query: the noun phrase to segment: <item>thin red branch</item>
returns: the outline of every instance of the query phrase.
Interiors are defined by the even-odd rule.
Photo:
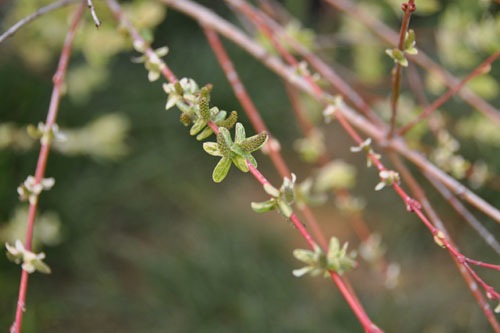
[[[483,225],[456,197],[451,194],[451,192],[440,183],[429,177],[427,178],[430,182],[450,205],[454,208],[457,213],[460,214],[479,235],[499,256],[500,254],[500,244],[492,233],[487,230]]]
[[[62,93],[63,84],[64,78],[71,53],[74,38],[77,27],[81,20],[85,5],[83,0],[77,9],[72,19],[62,50],[57,70],[53,78],[54,85],[45,126],[46,129],[51,129],[55,125]],[[28,282],[28,271],[22,270],[18,299],[17,303],[15,321],[11,327],[10,332],[21,333],[23,316],[25,309],[25,305]],[[50,150],[50,139],[42,143],[35,173],[35,184],[40,184],[44,177],[46,169],[48,157]],[[25,245],[26,250],[31,251],[34,227],[37,209],[38,199],[30,203],[25,240]]]
[[[398,101],[400,93],[400,89],[401,73],[402,67],[400,63],[396,62],[393,69],[392,74],[392,84],[391,107],[391,113],[390,126],[388,136],[390,139],[393,136],[395,128],[397,113]],[[404,13],[401,25],[399,36],[398,49],[403,52],[404,50],[405,37],[408,30],[411,14],[415,11],[415,7],[414,0],[410,0],[406,3],[403,3],[402,8]]]
[[[416,180],[398,156],[391,152],[390,156],[391,160],[400,173],[402,177],[408,185],[416,198],[429,217],[432,222],[432,224],[442,231],[451,244],[456,247],[444,224],[431,205],[424,191]],[[485,297],[477,287],[476,279],[478,279],[482,281],[477,274],[472,274],[467,267],[464,267],[464,263],[467,264],[468,257],[466,258],[461,255],[456,256],[452,255],[454,262],[472,294],[478,303],[481,310],[496,332],[500,330],[500,326]]]
[[[447,101],[465,86],[469,81],[478,76],[483,74],[488,71],[491,65],[500,55],[500,50],[490,56],[471,72],[462,80],[455,86],[451,88],[449,88],[447,92],[434,101],[431,105],[427,106],[421,114],[414,120],[404,126],[397,131],[399,135],[404,135],[412,128],[421,121],[426,118],[430,115]]]

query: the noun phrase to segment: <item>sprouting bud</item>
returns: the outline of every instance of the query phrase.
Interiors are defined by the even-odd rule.
[[[219,127],[223,127],[229,129],[233,128],[236,123],[238,119],[238,115],[236,111],[232,111],[229,116],[225,119],[216,123]]]
[[[263,132],[245,139],[240,143],[239,144],[242,149],[245,153],[250,153],[255,151],[261,148],[266,142],[268,138],[268,136],[267,132],[263,131]]]
[[[44,178],[38,183],[36,183],[36,179],[32,176],[28,176],[27,178],[17,189],[18,194],[21,201],[28,201],[32,204],[36,203],[40,194],[44,190],[49,190],[54,186],[55,182],[54,178]]]
[[[230,134],[228,130],[224,128],[220,128],[220,132],[217,136],[217,140],[218,148],[222,155],[224,156],[228,156],[232,153],[230,147],[232,143],[230,138]],[[229,135],[229,141],[228,138],[227,138]]]
[[[209,103],[209,98],[206,96],[202,95],[200,98],[198,103],[200,114],[202,118],[205,122],[211,121]]]
[[[383,170],[379,172],[379,176],[381,180],[376,186],[374,190],[378,191],[382,189],[386,186],[390,186],[394,184],[399,184],[400,180],[400,177],[398,173],[392,170]]]
[[[9,245],[8,243],[5,245],[7,250],[7,255],[8,259],[18,264],[22,264],[22,269],[29,273],[33,273],[34,271],[38,271],[42,273],[47,274],[51,272],[50,267],[46,265],[43,261],[45,254],[43,253],[36,254],[26,249],[20,240],[17,240],[14,246]]]
[[[175,91],[177,94],[182,96],[184,94],[184,90],[180,82],[181,81],[177,81],[174,83],[174,87]]]
[[[446,245],[444,241],[446,240],[445,234],[441,231],[440,230],[436,232],[434,236],[434,240],[437,245],[443,248],[446,248]]]
[[[190,126],[192,124],[192,120],[190,116],[186,113],[181,113],[180,116],[180,122],[185,126]]]
[[[408,61],[405,56],[403,51],[402,51],[397,48],[392,48],[394,49],[386,49],[385,53],[394,60],[394,62],[404,67],[407,67],[408,65]]]

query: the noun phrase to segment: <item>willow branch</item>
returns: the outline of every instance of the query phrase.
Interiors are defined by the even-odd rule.
[[[81,19],[85,7],[83,0],[77,9],[72,19],[70,27],[67,34],[61,54],[57,70],[53,78],[54,86],[50,102],[47,118],[45,124],[45,128],[51,129],[55,124],[59,108],[60,100],[62,95],[63,83],[70,56],[76,29]],[[15,321],[11,327],[11,332],[17,333],[21,332],[23,316],[25,309],[25,305],[28,282],[28,272],[23,269],[22,271],[17,304]],[[35,173],[35,185],[40,184],[44,177],[47,164],[48,157],[50,150],[50,139],[42,143]],[[32,203],[30,202],[25,240],[25,245],[26,250],[30,251],[32,247],[33,232],[37,210],[38,199]]]
[[[396,122],[398,102],[399,97],[400,93],[400,87],[401,73],[402,67],[400,63],[396,62],[392,71],[392,87],[391,104],[390,102],[391,109],[391,113],[390,126],[388,135],[389,139],[393,137]],[[401,25],[399,36],[398,49],[402,52],[404,51],[405,37],[408,30],[411,14],[415,11],[415,7],[414,0],[410,0],[406,3],[403,3],[402,8],[404,13]]]

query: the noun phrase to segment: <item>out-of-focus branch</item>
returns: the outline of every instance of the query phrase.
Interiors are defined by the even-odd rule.
[[[12,36],[20,29],[27,24],[33,21],[37,18],[52,11],[67,5],[78,2],[78,0],[60,0],[39,9],[30,15],[25,17],[16,23],[0,36],[0,44],[6,39]]]

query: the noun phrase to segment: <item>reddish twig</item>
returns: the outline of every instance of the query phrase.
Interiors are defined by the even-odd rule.
[[[62,50],[57,70],[53,78],[53,82],[54,86],[48,111],[47,118],[45,124],[45,128],[50,129],[55,125],[62,93],[64,79],[71,52],[76,29],[81,20],[85,6],[83,0],[77,9],[72,19]],[[18,299],[17,304],[15,321],[9,330],[14,333],[21,333],[23,316],[25,309],[25,303],[28,284],[28,271],[22,270]],[[50,139],[45,142],[42,142],[35,173],[35,184],[40,184],[44,178],[48,157],[50,150]],[[31,251],[32,246],[33,232],[37,210],[38,199],[33,202],[30,202],[24,248],[28,251]]]
[[[483,74],[488,71],[491,65],[500,55],[500,50],[490,56],[477,67],[455,86],[451,88],[444,94],[436,100],[430,105],[426,107],[420,115],[414,120],[404,126],[397,131],[399,135],[404,135],[412,128],[421,121],[426,118],[441,106],[465,86],[470,80],[478,76]]]
[[[385,140],[386,127],[381,128],[373,124],[346,105],[342,105],[341,111],[351,124],[373,139],[398,152],[413,163],[423,171],[428,173],[466,201],[495,220],[500,224],[500,211],[428,161],[425,157],[411,149],[404,141],[395,138],[389,141]],[[276,57],[270,56],[263,48],[250,38],[241,32],[239,28],[222,19],[204,7],[194,4],[190,1],[162,0],[167,5],[174,6],[178,10],[195,19],[202,25],[208,26],[235,43],[277,74],[287,81],[292,83],[303,91],[315,96],[314,90],[303,80],[298,79],[296,71],[285,65]],[[331,100],[331,95],[323,93],[321,101],[328,104]]]
[[[392,71],[392,84],[391,107],[391,113],[390,126],[388,135],[388,139],[393,137],[396,121],[397,111],[397,106],[400,93],[400,87],[401,73],[402,67],[400,63],[396,62]],[[398,49],[403,52],[404,51],[405,37],[408,30],[411,15],[415,10],[415,5],[414,0],[410,0],[406,3],[403,3],[401,7],[404,13],[401,25],[399,36]]]
[[[393,153],[389,154],[391,160],[400,173],[403,178],[410,188],[413,194],[419,202],[429,217],[432,222],[438,229],[442,231],[451,244],[456,247],[445,226],[431,205],[428,199],[420,185],[400,159]],[[476,274],[472,274],[468,269],[464,269],[464,261],[471,260],[462,256],[457,257],[452,255],[455,263],[460,273],[466,282],[467,286],[478,303],[480,308],[496,332],[500,331],[500,326],[485,297],[477,287],[476,281],[478,280],[482,282],[481,278]],[[498,270],[498,267],[493,266],[489,268]]]
[[[490,233],[472,213],[446,188],[440,183],[429,177],[427,178],[430,182],[450,205],[454,208],[456,212],[466,220],[469,224],[492,249],[500,256],[500,244],[492,233]],[[426,174],[423,175],[427,176]]]

